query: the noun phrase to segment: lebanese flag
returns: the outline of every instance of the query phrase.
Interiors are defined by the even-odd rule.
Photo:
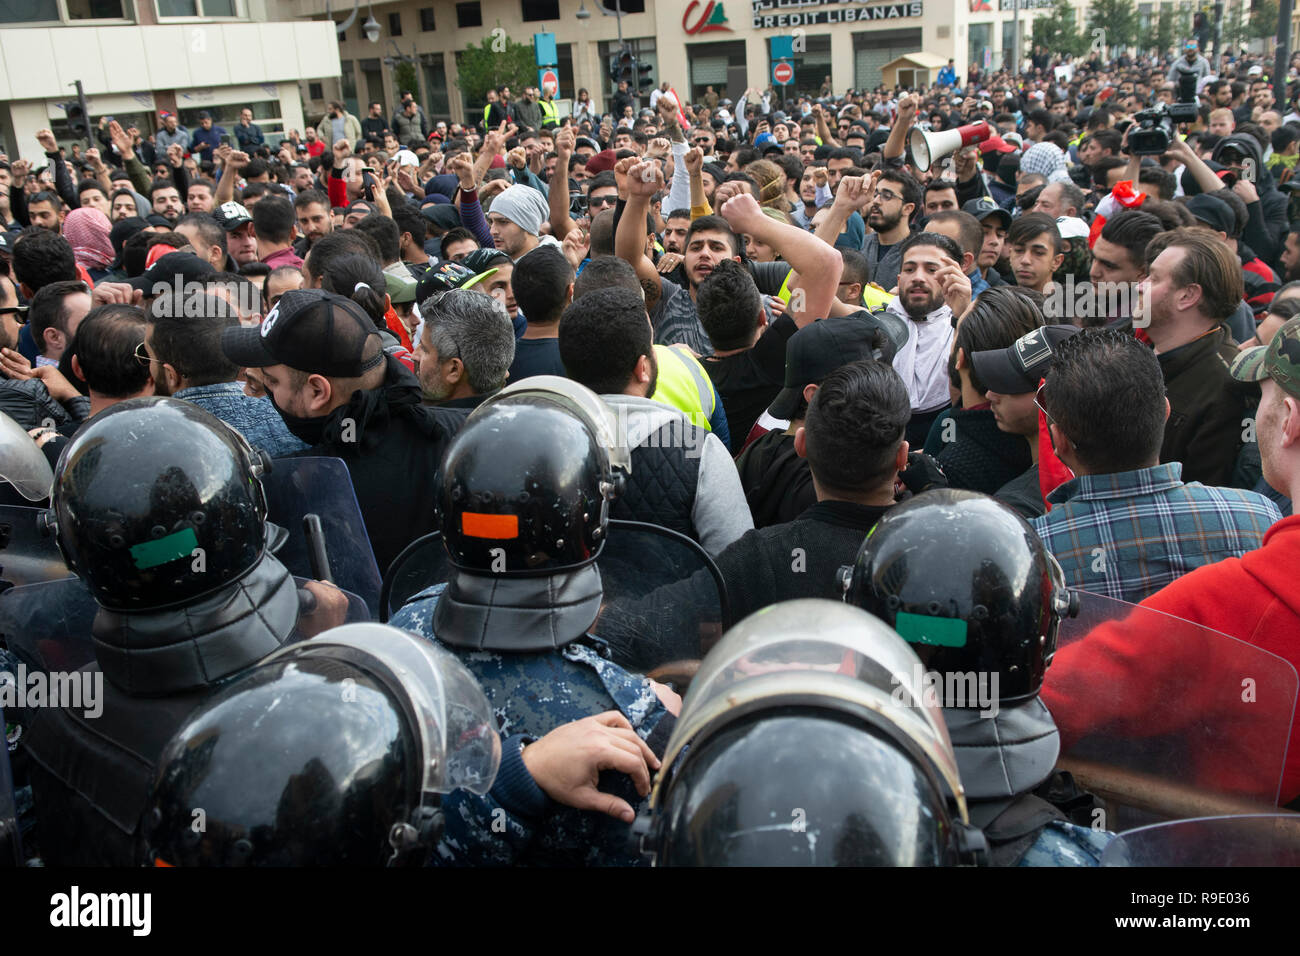
[[[1039,426],[1037,439],[1038,443],[1039,483],[1041,492],[1046,509],[1050,511],[1053,505],[1047,500],[1050,493],[1075,477],[1074,473],[1059,459],[1051,443],[1046,416],[1040,407],[1038,411]],[[1040,380],[1040,389],[1045,380]]]
[[[1090,249],[1094,246],[1108,218],[1123,210],[1140,208],[1146,197],[1144,193],[1136,190],[1132,181],[1125,180],[1116,184],[1111,193],[1098,203],[1090,229],[1088,241]]]

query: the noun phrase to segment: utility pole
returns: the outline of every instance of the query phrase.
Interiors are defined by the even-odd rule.
[[[1279,0],[1279,16],[1272,86],[1276,109],[1284,115],[1287,111],[1287,79],[1291,54],[1291,24],[1293,8],[1293,0]]]

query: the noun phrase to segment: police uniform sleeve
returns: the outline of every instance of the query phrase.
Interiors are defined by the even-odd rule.
[[[536,739],[518,734],[502,741],[501,763],[492,788],[487,795],[481,797],[464,790],[456,790],[443,801],[445,829],[431,862],[435,865],[458,866],[494,866],[509,865],[522,855],[533,839],[537,826],[555,805],[534,781],[522,758],[523,745]]]

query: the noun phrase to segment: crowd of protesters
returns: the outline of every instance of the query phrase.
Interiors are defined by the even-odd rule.
[[[620,411],[635,445],[631,486],[612,512],[691,536],[716,559],[741,614],[788,597],[837,597],[833,568],[850,563],[865,534],[898,501],[940,486],[991,494],[1029,520],[1075,588],[1150,606],[1258,644],[1300,665],[1300,519],[1289,516],[1300,484],[1300,124],[1294,78],[1278,103],[1267,63],[1248,54],[1205,57],[1194,43],[1165,55],[1070,61],[1035,50],[1025,73],[943,74],[931,88],[854,90],[776,101],[773,91],[748,90],[734,102],[710,88],[691,103],[667,80],[642,105],[622,83],[603,110],[584,89],[564,112],[537,88],[492,90],[472,124],[432,122],[409,92],[391,113],[377,101],[359,118],[335,101],[317,126],[271,147],[247,110],[230,141],[205,113],[192,131],[164,112],[155,131],[101,123],[98,147],[67,155],[47,129],[37,135],[47,163],[0,162],[0,410],[34,433],[51,458],[100,411],[134,396],[169,395],[201,405],[271,455],[329,455],[345,461],[380,569],[436,524],[431,489],[448,439],[470,411],[506,385],[537,374],[571,377]],[[291,341],[261,366],[222,349],[227,328],[273,325],[282,296],[302,288],[330,291],[358,305],[382,358],[361,364],[362,341]],[[849,363],[884,363],[908,405],[809,413],[822,382]],[[1161,127],[1151,113],[1185,101],[1195,110],[1156,154],[1131,151],[1132,134]],[[980,122],[989,128],[974,144],[919,162],[911,139]],[[793,574],[788,555],[804,546],[826,574]]]

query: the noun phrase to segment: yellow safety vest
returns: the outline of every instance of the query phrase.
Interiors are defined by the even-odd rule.
[[[710,421],[718,406],[718,396],[703,366],[684,345],[667,346],[656,344],[654,348],[658,366],[658,375],[655,392],[650,398],[678,409],[688,415],[692,423],[712,432]]]
[[[866,308],[873,311],[886,306],[895,297],[875,283],[867,283],[863,289],[862,302]],[[789,286],[790,278],[794,273],[792,269],[787,275],[777,295],[782,302],[788,304],[791,296]]]
[[[539,103],[543,117],[542,122],[543,126],[549,122],[558,126],[559,122],[556,108],[552,100],[541,99]]]

